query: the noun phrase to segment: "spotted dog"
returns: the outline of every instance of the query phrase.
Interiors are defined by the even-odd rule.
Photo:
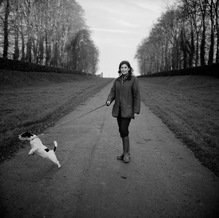
[[[50,160],[58,166],[59,169],[61,166],[55,154],[55,149],[56,151],[57,145],[58,145],[56,141],[54,141],[54,146],[53,150],[48,149],[42,142],[38,136],[33,134],[30,132],[25,132],[21,134],[20,134],[18,138],[23,141],[28,140],[26,141],[30,141],[31,150],[29,151],[28,155],[32,155],[35,153],[41,156]]]

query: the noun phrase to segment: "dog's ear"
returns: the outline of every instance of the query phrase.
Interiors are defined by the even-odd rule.
[[[34,135],[30,132],[24,132],[26,133],[22,133],[21,136],[24,137],[30,138],[30,137]]]

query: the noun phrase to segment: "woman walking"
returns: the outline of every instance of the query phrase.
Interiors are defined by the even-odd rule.
[[[115,80],[107,99],[106,104],[108,106],[115,100],[112,111],[112,115],[117,118],[118,128],[119,126],[119,132],[122,139],[123,147],[123,151],[122,155],[117,157],[118,160],[123,160],[124,163],[129,163],[130,159],[130,155],[129,132],[129,126],[131,119],[135,119],[135,114],[140,114],[140,98],[139,85],[138,81],[136,77],[132,75],[133,69],[128,61],[122,61],[119,65],[119,77]]]

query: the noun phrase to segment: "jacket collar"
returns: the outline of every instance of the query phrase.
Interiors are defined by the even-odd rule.
[[[119,78],[120,81],[124,83],[128,78],[129,74],[125,74],[127,75],[121,75]]]

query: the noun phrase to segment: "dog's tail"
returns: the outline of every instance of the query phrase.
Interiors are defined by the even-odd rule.
[[[58,144],[55,140],[54,142],[54,149],[53,147],[54,152],[55,152],[58,145]]]

